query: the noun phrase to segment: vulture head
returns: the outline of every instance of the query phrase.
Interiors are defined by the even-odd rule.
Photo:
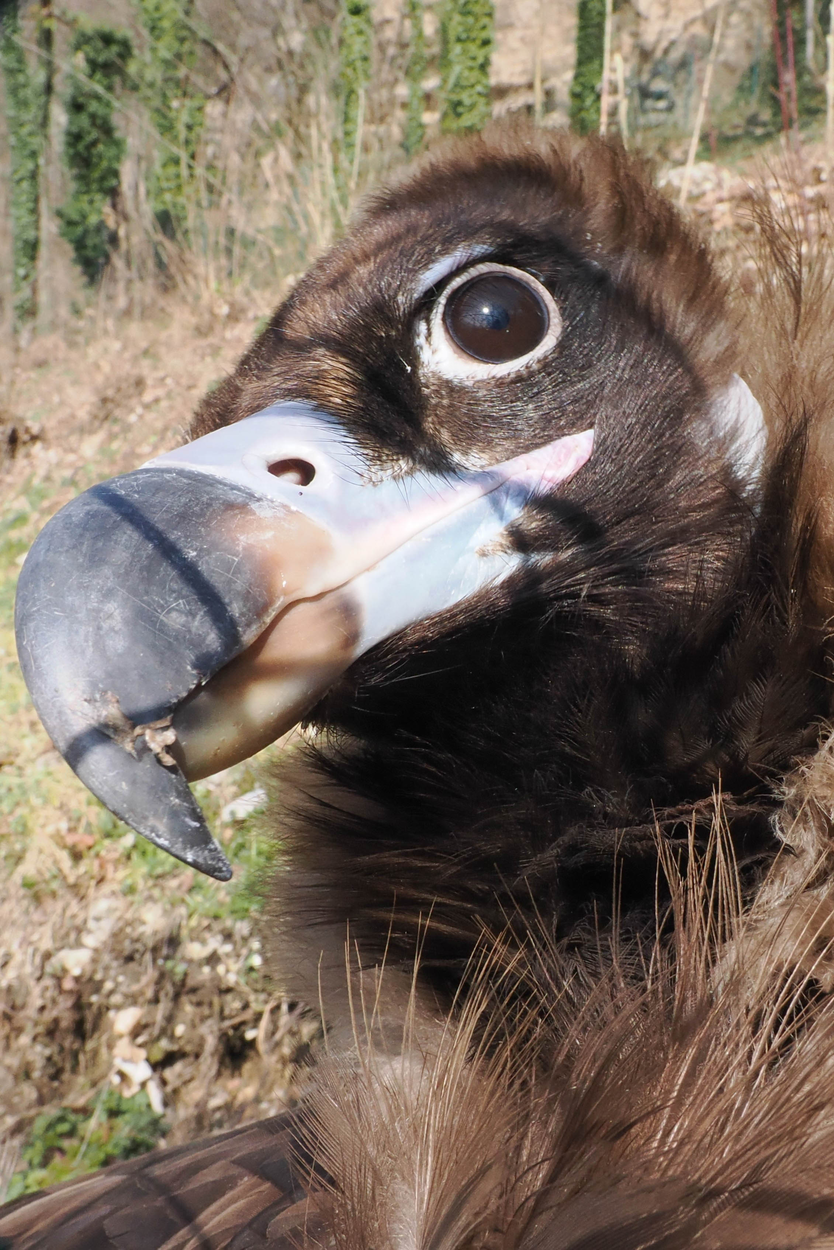
[[[598,143],[525,137],[481,139],[452,148],[370,202],[350,233],[303,278],[228,380],[201,404],[189,443],[80,496],[48,524],[26,560],[17,597],[17,627],[23,671],[50,736],[82,779],[120,818],[186,862],[223,879],[231,871],[185,784],[248,756],[304,719],[316,736],[301,789],[318,794],[318,811],[293,822],[296,866],[280,910],[352,928],[365,942],[385,941],[395,911],[395,943],[413,944],[418,918],[432,911],[439,963],[456,966],[497,906],[543,908],[562,931],[610,913],[616,860],[621,908],[641,924],[654,909],[655,828],[680,841],[720,789],[745,865],[773,854],[768,788],[814,741],[829,704],[820,618],[798,599],[804,538],[792,493],[803,433],[768,430],[761,397],[753,394],[728,297],[705,248],[621,150]]]
[[[768,271],[761,283],[772,322],[750,322],[701,241],[622,149],[561,134],[501,131],[448,146],[367,203],[350,231],[295,287],[230,377],[199,406],[187,444],[76,498],[43,529],[23,567],[16,610],[20,659],[36,706],[53,741],[84,782],[125,822],[184,861],[223,880],[231,873],[186,784],[247,757],[303,720],[307,739],[286,767],[296,795],[275,815],[286,860],[275,883],[272,915],[283,979],[309,1002],[343,965],[346,929],[368,965],[413,966],[435,1005],[453,1002],[486,932],[522,947],[534,931],[576,966],[598,967],[600,934],[655,931],[661,862],[709,845],[719,804],[743,904],[749,904],[780,847],[779,788],[786,773],[814,752],[831,703],[825,592],[827,514],[808,460],[824,464],[818,415],[785,386],[796,374],[787,330],[777,360],[764,347],[780,340],[786,283]]]

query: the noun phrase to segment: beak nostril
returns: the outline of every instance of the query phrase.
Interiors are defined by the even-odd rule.
[[[313,480],[315,476],[315,469],[313,465],[303,459],[283,459],[268,465],[268,472],[277,478],[284,480],[293,485],[308,486]]]

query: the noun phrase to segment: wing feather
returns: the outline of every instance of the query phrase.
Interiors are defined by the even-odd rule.
[[[148,1155],[66,1183],[39,1194],[22,1197],[0,1212],[0,1247],[4,1250],[150,1250],[253,1250],[260,1246],[287,1247],[311,1244],[320,1222],[311,1204],[301,1165],[294,1163],[295,1120],[291,1112],[227,1132],[214,1138]]]

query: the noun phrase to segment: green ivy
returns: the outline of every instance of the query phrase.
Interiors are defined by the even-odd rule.
[[[494,41],[494,0],[446,0],[441,12],[441,129],[446,132],[474,131],[484,126],[491,116],[490,67]]]
[[[157,220],[166,236],[183,240],[188,236],[189,203],[195,191],[195,160],[204,124],[206,97],[193,83],[199,42],[193,27],[193,0],[137,0],[140,17],[149,41],[148,53],[136,62],[137,80],[149,110],[150,119],[160,139],[149,187],[151,203]]]
[[[103,271],[117,238],[115,230],[105,217],[106,210],[113,207],[119,186],[121,162],[127,145],[114,126],[114,91],[126,81],[128,63],[132,55],[132,45],[128,35],[106,26],[94,26],[75,30],[71,45],[73,67],[66,100],[67,120],[64,143],[65,160],[71,174],[72,190],[69,200],[58,212],[62,235],[71,243],[76,261],[90,284],[94,283]]]
[[[600,87],[603,69],[604,32],[605,22],[605,0],[578,0],[577,15],[576,60],[574,74],[570,90],[570,118],[572,126],[579,134],[587,134],[598,130],[600,119]]]
[[[36,312],[36,271],[39,242],[40,166],[47,133],[52,79],[52,15],[47,3],[40,7],[36,29],[36,41],[41,54],[30,67],[20,37],[18,0],[0,0],[0,63],[4,77],[7,121],[11,163],[11,211],[13,246],[13,288],[15,295],[15,313],[18,320],[30,319]]]
[[[424,9],[423,0],[407,0],[407,15],[410,25],[409,55],[406,70],[406,81],[408,92],[407,106],[403,145],[407,155],[411,156],[418,152],[422,146],[425,138],[425,127],[423,121],[424,99],[423,81],[426,71],[427,62],[424,29]]]
[[[39,1115],[34,1121],[21,1154],[24,1167],[12,1177],[6,1198],[10,1201],[23,1194],[31,1193],[71,1177],[94,1171],[115,1161],[133,1158],[153,1149],[167,1130],[164,1118],[152,1110],[146,1093],[142,1091],[131,1098],[126,1098],[113,1088],[106,1088],[92,1112],[79,1112],[66,1107]]]
[[[373,22],[370,0],[344,0],[339,48],[340,78],[343,110],[342,119],[343,151],[345,167],[349,177],[354,166],[357,154],[357,144],[361,142],[359,119],[361,103],[371,76],[373,41]]]

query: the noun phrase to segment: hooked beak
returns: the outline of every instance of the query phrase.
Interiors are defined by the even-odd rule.
[[[291,728],[357,658],[375,644],[417,621],[443,611],[524,566],[525,557],[511,549],[506,532],[533,496],[550,492],[574,474],[592,455],[593,430],[563,437],[538,450],[482,472],[376,477],[364,454],[331,417],[303,403],[281,403],[157,458],[140,469],[90,489],[62,509],[38,536],[21,571],[16,604],[17,651],[34,704],[54,744],[85,784],[120,818],[175,857],[220,880],[229,879],[231,867],[211,835],[187,783],[246,758]]]

